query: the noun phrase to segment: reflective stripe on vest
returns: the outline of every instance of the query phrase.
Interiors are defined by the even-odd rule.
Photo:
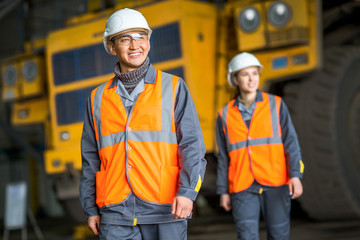
[[[176,133],[167,133],[164,131],[171,131],[171,125],[170,125],[173,115],[173,111],[170,104],[166,104],[173,101],[172,86],[172,75],[162,72],[162,94],[163,98],[162,105],[162,132],[156,131],[132,131],[128,133],[128,140],[143,142],[148,142],[152,141],[157,142],[164,142],[177,144],[177,140]],[[125,141],[125,131],[119,132],[109,135],[102,136],[101,124],[100,112],[101,100],[106,83],[99,86],[96,92],[93,106],[93,110],[96,124],[98,131],[98,135],[103,137],[97,139],[97,144],[99,152],[103,148],[107,146],[113,145],[117,143]]]
[[[263,101],[257,101],[256,105],[249,128],[246,125],[237,106],[234,106],[234,99],[219,112],[222,120],[228,153],[230,158],[229,169],[229,193],[242,191],[250,186],[255,179],[261,184],[265,185],[274,186],[282,185],[287,183],[288,177],[280,127],[279,114],[281,99],[270,94],[262,93],[263,97]]]
[[[179,78],[169,74],[158,71],[155,83],[145,84],[144,92],[140,93],[133,106],[128,116],[119,96],[115,91],[116,87],[109,88],[111,81],[98,87],[92,94],[92,105],[97,145],[101,162],[101,170],[97,175],[97,203],[99,207],[118,203],[124,200],[131,191],[145,201],[170,205],[178,189],[179,168],[177,156],[177,139],[174,120],[174,105],[177,83]]]

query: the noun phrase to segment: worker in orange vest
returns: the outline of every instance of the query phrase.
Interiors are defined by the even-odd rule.
[[[226,106],[219,111],[216,129],[217,141],[219,152],[218,157],[217,180],[217,192],[220,196],[220,205],[227,211],[232,210],[239,240],[259,239],[259,220],[261,212],[266,224],[268,239],[290,239],[290,216],[291,198],[296,198],[302,195],[303,189],[300,179],[302,178],[304,167],[296,133],[287,108],[284,102],[280,97],[267,93],[258,90],[260,76],[261,64],[254,55],[245,52],[235,56],[228,65],[228,80],[231,86],[235,86],[237,91],[235,99],[231,100]]]
[[[193,101],[183,79],[171,74],[157,70],[153,67],[148,56],[150,49],[150,37],[152,32],[145,18],[140,12],[130,9],[121,9],[110,16],[106,23],[103,41],[105,49],[110,55],[117,56],[118,62],[114,67],[114,77],[92,91],[88,101],[81,142],[82,158],[82,173],[80,187],[80,199],[90,229],[103,240],[128,239],[160,240],[169,239],[187,239],[187,221],[191,216],[194,201],[198,193],[203,180],[206,166],[204,141]]]

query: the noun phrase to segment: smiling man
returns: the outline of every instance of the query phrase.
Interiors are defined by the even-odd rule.
[[[165,239],[187,239],[187,221],[191,216],[194,201],[198,193],[203,180],[206,166],[204,142],[194,104],[183,79],[156,69],[151,65],[148,56],[152,31],[143,15],[139,12],[131,9],[122,9],[112,14],[106,24],[103,41],[107,52],[118,57],[119,62],[114,67],[115,76],[107,82],[93,90],[88,102],[83,131],[81,147],[82,153],[82,174],[80,186],[80,199],[91,230],[103,240],[123,239],[142,239],[146,240]]]

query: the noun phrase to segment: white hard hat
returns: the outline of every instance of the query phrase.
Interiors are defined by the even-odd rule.
[[[234,57],[232,59],[228,65],[228,72],[227,77],[228,81],[231,86],[235,86],[237,85],[233,82],[232,75],[232,74],[241,70],[248,67],[252,66],[256,66],[260,68],[260,70],[263,66],[260,63],[258,59],[252,54],[245,52],[238,54]]]
[[[137,11],[132,9],[124,8],[113,13],[108,19],[106,23],[105,30],[103,36],[103,43],[106,51],[110,54],[108,45],[109,41],[113,35],[117,34],[126,30],[133,29],[143,29],[147,31],[150,37],[152,31],[149,26],[145,18],[141,13]]]

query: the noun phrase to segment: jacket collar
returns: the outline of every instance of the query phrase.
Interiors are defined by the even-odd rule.
[[[259,90],[257,90],[255,101],[257,102],[259,101],[263,101],[263,95],[261,91]],[[239,102],[239,97],[240,96],[236,97],[234,102],[233,107],[239,106],[240,100]]]

